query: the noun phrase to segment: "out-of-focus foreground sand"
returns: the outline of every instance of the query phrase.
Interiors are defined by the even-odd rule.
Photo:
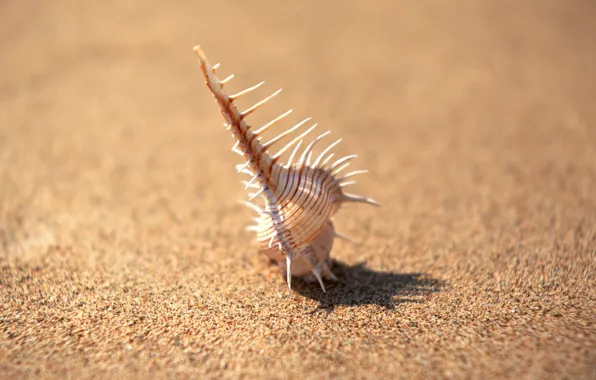
[[[596,5],[592,0],[323,2],[235,1],[71,1],[4,1],[0,6],[0,265],[0,378],[165,378],[201,375],[205,378],[557,378],[596,378],[596,260]],[[261,97],[282,86],[285,92],[250,119],[257,125],[292,107],[295,113],[278,131],[308,115],[343,139],[337,154],[359,154],[353,166],[370,170],[352,191],[378,199],[384,207],[350,206],[336,218],[337,229],[355,239],[356,246],[339,240],[334,249],[340,283],[327,283],[328,293],[295,279],[290,292],[282,276],[257,254],[253,236],[243,230],[253,214],[236,200],[247,197],[233,166],[241,159],[230,151],[233,141],[202,79],[192,47],[201,44],[212,63],[221,62],[221,75],[236,73],[231,90],[267,80]]]

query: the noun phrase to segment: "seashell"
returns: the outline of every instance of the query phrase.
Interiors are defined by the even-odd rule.
[[[223,88],[234,76],[219,80],[215,73],[220,64],[211,66],[200,46],[195,46],[195,50],[205,82],[215,99],[226,122],[225,126],[237,141],[231,150],[243,156],[245,163],[237,166],[238,172],[249,176],[249,180],[244,182],[245,188],[254,190],[247,201],[240,201],[257,213],[256,224],[246,228],[255,232],[260,246],[260,251],[277,263],[285,274],[290,290],[292,276],[300,277],[310,282],[317,281],[325,293],[323,278],[335,281],[330,254],[336,237],[348,239],[336,232],[331,219],[344,203],[351,202],[364,203],[380,206],[375,200],[345,192],[344,187],[354,183],[350,178],[368,171],[358,170],[343,174],[344,170],[357,155],[351,155],[331,161],[334,155],[331,151],[342,139],[335,140],[314,158],[313,149],[330,131],[321,134],[310,142],[300,153],[300,148],[306,136],[315,130],[317,124],[310,126],[275,153],[271,153],[271,147],[284,138],[304,128],[311,118],[307,118],[268,141],[262,141],[262,134],[290,114],[289,110],[255,130],[246,121],[247,117],[282,91],[280,89],[242,112],[237,109],[234,101],[260,87],[264,82],[229,96]],[[280,162],[283,154],[293,148],[286,164]],[[254,200],[261,200],[257,205]]]

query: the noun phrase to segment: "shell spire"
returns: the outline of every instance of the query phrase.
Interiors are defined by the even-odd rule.
[[[200,46],[195,46],[194,50],[197,55],[206,84],[218,104],[226,126],[237,141],[232,150],[244,157],[245,163],[237,166],[238,172],[251,176],[250,181],[244,181],[245,188],[251,190],[249,201],[244,203],[258,214],[255,225],[247,228],[255,231],[263,253],[276,262],[285,272],[290,290],[292,276],[301,277],[308,281],[317,281],[325,293],[324,279],[336,279],[331,270],[332,262],[330,256],[334,238],[347,238],[335,232],[331,218],[345,202],[365,203],[380,206],[372,199],[343,192],[343,188],[355,182],[346,180],[367,171],[358,170],[339,175],[357,155],[346,156],[331,162],[334,155],[331,151],[342,139],[337,140],[329,145],[312,161],[314,146],[331,132],[326,132],[313,139],[300,154],[300,149],[306,136],[316,129],[317,123],[302,131],[311,119],[305,119],[266,142],[262,142],[262,134],[290,114],[292,110],[287,111],[254,131],[245,119],[281,92],[281,88],[241,113],[233,102],[262,86],[263,82],[231,95],[224,91],[224,85],[230,82],[234,75],[221,80],[215,74],[220,64],[211,66]],[[285,137],[297,134],[275,154],[270,154],[270,148]],[[289,159],[285,165],[280,162],[281,156],[290,151]],[[259,198],[264,202],[260,207],[251,201]]]

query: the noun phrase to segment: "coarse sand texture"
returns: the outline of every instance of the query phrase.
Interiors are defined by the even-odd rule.
[[[591,379],[596,377],[596,2],[588,0],[333,1],[57,1],[0,1],[0,379]],[[265,80],[264,89],[236,100],[243,111],[280,87],[284,92],[249,117],[256,129],[289,109],[294,109],[275,129],[278,133],[311,116],[321,132],[331,130],[330,140],[343,139],[334,149],[336,159],[357,153],[351,170],[368,169],[348,192],[374,198],[382,207],[347,203],[333,217],[333,228],[354,242],[335,239],[331,253],[334,280],[308,282],[296,275],[291,282],[260,251],[254,232],[245,230],[255,213],[237,202],[248,197],[235,166],[245,161],[229,149],[235,144],[200,70],[193,47],[198,43],[223,74],[236,74],[225,90],[233,93]]]

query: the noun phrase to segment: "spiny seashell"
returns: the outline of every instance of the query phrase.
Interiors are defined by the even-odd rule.
[[[254,131],[246,121],[247,117],[279,93],[281,89],[240,113],[233,101],[260,87],[264,82],[229,96],[222,88],[233,78],[233,74],[220,81],[215,73],[220,64],[211,66],[199,45],[195,49],[206,84],[217,102],[226,121],[225,125],[231,132],[236,140],[233,151],[243,156],[246,162],[237,166],[238,172],[250,175],[250,180],[244,182],[246,188],[254,189],[248,202],[241,201],[257,212],[256,224],[247,228],[256,232],[261,251],[280,266],[287,277],[287,283],[291,290],[291,276],[303,277],[307,281],[317,280],[325,293],[323,278],[336,279],[331,270],[332,263],[330,255],[335,237],[344,238],[335,231],[331,218],[344,202],[359,202],[380,206],[375,200],[343,192],[342,188],[355,182],[346,180],[367,170],[359,170],[340,175],[356,155],[347,156],[330,162],[334,155],[331,151],[342,139],[337,140],[329,145],[313,160],[313,147],[331,132],[324,132],[308,144],[299,156],[299,149],[306,136],[316,128],[315,124],[294,138],[273,155],[269,149],[278,141],[303,127],[311,118],[307,118],[268,141],[262,143],[262,134],[293,111],[289,110]],[[279,163],[281,156],[294,146],[286,165]],[[261,206],[250,202],[260,197],[263,201]]]

